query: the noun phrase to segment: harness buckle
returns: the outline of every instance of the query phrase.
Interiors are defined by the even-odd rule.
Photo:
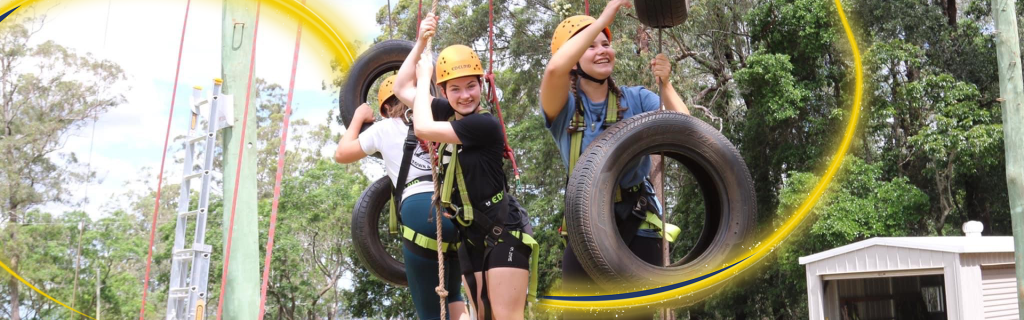
[[[491,231],[484,239],[487,246],[493,247],[497,245],[500,239],[500,236],[503,232],[503,228],[499,226],[493,226]]]
[[[646,219],[645,211],[647,211],[643,209],[646,208],[649,203],[645,196],[640,196],[638,199],[636,204],[633,209],[631,213],[638,218],[642,220]]]

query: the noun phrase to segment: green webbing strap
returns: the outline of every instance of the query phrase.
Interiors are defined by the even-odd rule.
[[[451,195],[453,191],[452,183],[454,179],[455,174],[453,165],[449,164],[449,165],[446,169],[444,178],[442,183],[441,192],[441,203],[444,207],[449,208],[454,208],[451,202]],[[450,144],[441,143],[438,150],[439,154],[443,159],[443,154]],[[452,158],[457,153],[454,149],[452,152]]]
[[[453,152],[451,165],[455,167],[455,178],[457,182],[462,203],[462,214],[456,217],[460,224],[467,226],[471,224],[474,218],[473,205],[468,195],[468,189],[466,186],[464,176],[458,161],[457,152]]]
[[[459,211],[460,207],[454,206],[451,202],[451,198],[454,187],[451,183],[455,180],[460,191],[459,193],[462,201],[461,216],[456,211],[456,220],[464,226],[469,226],[472,222],[474,217],[473,204],[468,195],[468,191],[458,158],[458,145],[453,145],[449,163],[442,186],[441,202],[443,206]],[[448,145],[442,143],[439,150],[442,156],[445,149]],[[478,114],[489,114],[489,111],[481,109],[476,112]],[[447,120],[450,122],[455,120],[455,115],[453,115]]]
[[[437,251],[437,241],[433,238],[424,235],[406,226],[403,226],[403,237],[419,246],[433,251]],[[459,245],[458,243],[450,243],[442,241],[442,249],[446,252],[457,249]]]
[[[569,164],[569,174],[572,173],[582,153],[582,142],[586,126],[585,122],[582,116],[579,112],[574,112],[573,120],[570,125],[571,134],[570,139]],[[617,97],[613,92],[609,91],[608,96],[607,110],[606,111],[604,125],[610,125],[618,121],[618,112]],[[562,220],[562,225],[560,229],[563,236],[567,236],[567,226],[564,216]],[[621,194],[618,188],[616,188],[615,195],[615,202],[621,201]],[[582,104],[582,101],[577,93],[576,100],[578,104]]]
[[[389,227],[389,233],[392,235],[397,235],[398,231],[398,217],[396,205],[396,199],[392,196],[390,203]]]
[[[666,228],[662,228],[662,222],[659,216],[651,212],[647,212],[645,220],[639,227],[641,229],[653,229],[658,230],[659,234],[667,238],[667,242],[674,242],[677,238],[681,230],[678,226],[670,223],[666,223]]]

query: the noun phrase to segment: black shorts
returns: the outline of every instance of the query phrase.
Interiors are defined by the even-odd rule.
[[[466,250],[466,259],[460,259],[461,267],[464,273],[477,272],[481,272],[496,268],[513,268],[529,270],[529,261],[531,254],[528,249],[517,248],[515,243],[500,242],[492,248],[490,254],[487,259],[486,269],[483,258],[483,250],[472,245],[460,247],[460,257],[463,253],[462,250]],[[474,241],[474,243],[483,243],[481,238],[480,242]]]
[[[518,241],[509,242],[505,241],[499,242],[492,248],[486,266],[484,260],[485,228],[475,224],[481,221],[477,220],[467,227],[459,225],[461,234],[464,239],[459,249],[461,267],[464,274],[484,271],[494,268],[508,267],[529,270],[531,253],[528,247],[520,246]],[[474,213],[478,215],[485,215],[493,221],[502,221],[507,219],[508,209],[508,196],[495,205],[489,210],[480,210]],[[504,232],[512,232],[510,228]]]

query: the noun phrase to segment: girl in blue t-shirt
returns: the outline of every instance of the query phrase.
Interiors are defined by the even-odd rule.
[[[659,96],[643,87],[616,86],[612,78],[616,52],[611,45],[612,35],[609,26],[621,8],[632,6],[629,0],[611,0],[597,19],[589,16],[575,16],[563,20],[555,30],[551,45],[552,56],[545,69],[541,84],[540,98],[546,126],[552,133],[566,167],[570,167],[570,152],[581,152],[605,129],[608,113],[613,111],[619,120],[646,112],[659,110]],[[646,202],[653,203],[653,210],[660,216],[661,210],[648,179],[651,164],[648,156],[644,156],[638,164],[624,169],[619,184],[622,200],[614,204],[615,211],[620,234],[633,253],[643,260],[654,265],[662,265],[661,235],[655,230],[641,228],[642,218],[632,212],[640,198],[646,198]],[[671,65],[665,54],[658,54],[650,64],[663,96],[666,109],[689,114],[688,109],[670,83]],[[571,247],[567,244],[562,263],[562,289],[570,292],[577,288],[583,293],[596,286],[578,260]],[[582,132],[582,148],[572,151],[570,140],[575,132]],[[574,117],[583,121],[574,125]]]

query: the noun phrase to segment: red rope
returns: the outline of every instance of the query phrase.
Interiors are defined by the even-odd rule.
[[[419,34],[419,30],[421,22],[422,4],[422,0],[419,0],[418,5],[417,17],[416,24],[416,35],[418,38]],[[432,1],[436,1],[438,0],[434,0]]]
[[[485,78],[489,85],[489,99],[494,105],[496,109],[496,113],[500,121],[505,145],[504,155],[512,164],[514,176],[517,181],[521,178],[513,150],[510,146],[502,113],[499,100],[497,96],[497,90],[495,82],[495,77],[493,71],[494,60],[493,58],[494,52],[493,48],[494,44],[494,29],[493,0],[489,0],[489,40],[488,49],[489,53],[488,70]]]
[[[245,134],[251,94],[253,76],[255,63],[257,38],[261,5],[262,1],[258,1],[257,5],[252,44],[250,66],[245,102],[245,108],[243,113],[241,133],[236,171],[229,224],[228,229],[227,242],[224,257],[219,299],[217,311],[217,320],[222,318],[222,311],[230,257],[233,235],[233,228],[235,219],[241,167],[245,143]]]
[[[590,15],[590,9],[589,0],[584,0],[585,6],[585,15]]]
[[[284,163],[288,129],[293,97],[302,31],[302,23],[299,21],[296,37],[293,59],[293,66],[291,72],[291,78],[289,84],[289,91],[287,96],[286,109],[284,113],[283,126],[281,134],[281,144],[279,150],[279,155],[275,180],[274,192],[269,227],[264,266],[258,317],[259,320],[264,320],[266,297],[268,286],[270,268],[272,260],[272,252],[274,244],[277,217]],[[305,5],[305,0],[301,2]]]
[[[163,149],[155,199],[154,210],[149,241],[148,254],[146,262],[146,267],[144,284],[142,294],[142,302],[140,313],[140,320],[144,319],[146,303],[151,267],[157,220],[159,211],[160,199],[162,183],[162,179],[168,146],[170,130],[173,117],[174,106],[176,99],[177,86],[179,78],[182,53],[184,40],[191,0],[187,0],[185,15],[183,24],[182,33],[179,43],[179,49],[174,81],[172,89],[172,96]]]

